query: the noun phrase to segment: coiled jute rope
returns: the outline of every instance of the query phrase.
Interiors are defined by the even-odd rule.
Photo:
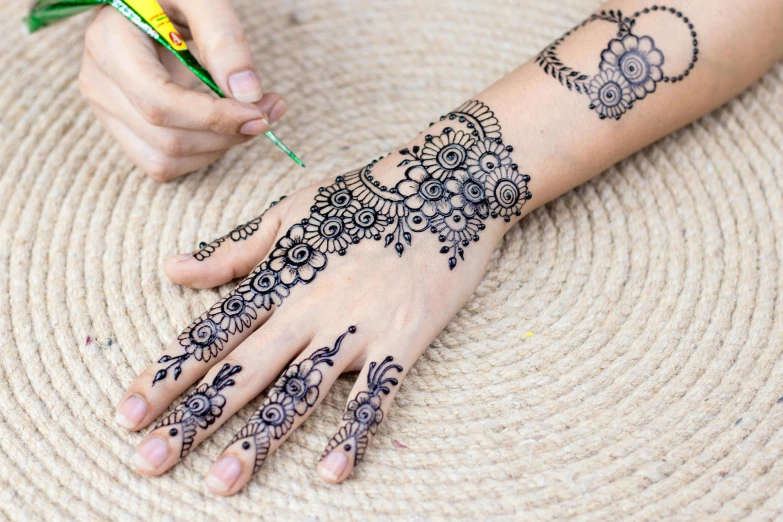
[[[407,141],[433,119],[536,53],[598,6],[593,0],[412,1],[345,1],[237,2],[268,88],[288,95],[290,110],[275,132],[310,165],[304,172],[263,139],[235,150],[213,166],[169,184],[157,184],[132,167],[90,113],[76,83],[83,33],[92,15],[83,15],[27,37],[20,32],[24,3],[1,0],[0,17],[0,518],[23,520],[187,520],[550,519],[775,518],[783,507],[783,274],[783,68],[779,64],[756,85],[723,108],[628,159],[596,179],[530,215],[506,236],[477,292],[409,373],[390,415],[354,476],[341,486],[326,486],[313,467],[340,417],[352,380],[343,377],[322,405],[239,495],[225,499],[209,494],[201,481],[210,464],[259,402],[251,404],[165,476],[152,480],[136,475],[129,456],[142,435],[129,433],[113,422],[113,408],[128,384],[194,316],[210,306],[225,289],[197,291],[174,286],[161,271],[161,257],[189,250],[259,213],[270,201],[324,177],[338,175]]]

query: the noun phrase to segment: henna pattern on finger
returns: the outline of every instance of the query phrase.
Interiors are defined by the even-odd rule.
[[[199,250],[192,255],[199,261],[202,261],[211,256],[220,245],[229,239],[234,242],[242,241],[253,235],[259,228],[263,217],[268,211],[287,196],[284,195],[277,200],[272,202],[268,208],[259,216],[243,224],[238,225],[227,234],[216,239],[209,243],[203,242],[199,243]]]
[[[374,362],[370,363],[367,379],[368,390],[358,393],[354,399],[349,402],[343,417],[344,423],[330,441],[320,458],[321,461],[335,448],[342,445],[344,451],[353,453],[356,465],[362,460],[371,436],[375,434],[383,419],[381,394],[390,394],[390,386],[395,386],[399,383],[397,378],[386,376],[387,372],[395,370],[401,374],[403,367],[397,364],[393,364],[393,356],[387,356],[379,365]]]
[[[632,16],[624,16],[620,10],[604,10],[590,17],[543,50],[535,59],[545,73],[549,74],[570,90],[590,96],[589,108],[595,110],[601,119],[609,118],[617,120],[638,101],[655,91],[658,82],[671,83],[682,81],[688,76],[698,60],[699,53],[697,35],[691,20],[680,11],[671,7],[654,5],[635,12]],[[692,53],[688,66],[678,74],[666,75],[663,71],[664,55],[650,36],[637,36],[633,31],[639,17],[658,12],[673,15],[685,24],[692,39]],[[590,76],[565,65],[557,53],[559,45],[579,29],[595,21],[602,21],[616,24],[618,29],[617,35],[602,52],[598,74]]]
[[[235,383],[231,377],[241,371],[239,364],[232,367],[225,363],[213,380],[211,384],[203,383],[198,387],[164,419],[156,425],[153,429],[170,426],[168,433],[169,437],[179,437],[181,441],[180,459],[185,457],[189,453],[198,429],[205,430],[211,425],[222,415],[226,400],[221,391]]]
[[[258,265],[238,287],[184,330],[178,339],[183,353],[163,356],[158,362],[165,365],[154,377],[153,384],[171,374],[176,380],[181,373],[183,363],[190,359],[206,362],[219,355],[230,335],[249,327],[262,311],[282,304],[294,286],[310,284],[327,267],[329,256],[344,256],[352,245],[371,240],[381,242],[400,257],[413,243],[413,234],[431,232],[441,244],[439,252],[446,257],[446,264],[451,271],[465,258],[465,250],[471,243],[478,242],[489,218],[508,222],[522,214],[522,208],[532,195],[528,189],[529,175],[522,173],[512,158],[513,147],[504,143],[499,122],[489,106],[472,99],[439,119],[447,125],[438,135],[425,134],[423,144],[399,150],[403,159],[396,167],[404,169],[404,177],[389,188],[374,177],[373,170],[379,160],[375,160],[365,167],[336,178],[333,184],[319,188],[307,217],[295,224],[276,242],[267,260]]]
[[[320,393],[319,388],[323,378],[321,370],[322,366],[334,366],[333,358],[339,351],[345,337],[356,332],[356,327],[352,326],[336,340],[333,347],[324,347],[315,351],[307,358],[298,363],[290,365],[269,390],[267,397],[262,405],[230,442],[229,446],[241,440],[243,450],[247,451],[254,450],[254,473],[262,466],[269,453],[271,441],[283,438],[292,428],[295,418],[305,416],[317,401]]]

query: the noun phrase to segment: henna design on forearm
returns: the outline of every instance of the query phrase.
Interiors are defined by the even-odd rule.
[[[521,214],[523,206],[533,196],[528,190],[529,175],[521,173],[512,158],[513,147],[503,143],[500,124],[494,113],[483,102],[472,100],[439,119],[448,124],[437,136],[426,134],[422,147],[418,145],[398,151],[404,158],[397,166],[404,169],[404,178],[391,187],[384,186],[372,176],[377,159],[365,167],[336,178],[333,184],[320,188],[310,209],[310,215],[291,227],[276,243],[268,259],[257,266],[239,286],[182,332],[178,339],[184,353],[174,356],[164,355],[158,362],[167,365],[154,376],[153,384],[166,377],[171,369],[175,379],[180,375],[183,362],[191,358],[206,362],[219,354],[230,335],[249,327],[260,311],[281,305],[294,286],[310,284],[319,272],[325,269],[330,255],[345,255],[350,246],[371,238],[393,248],[399,257],[412,242],[413,233],[430,232],[441,242],[440,253],[446,255],[448,269],[455,269],[459,260],[464,260],[464,248],[479,240],[489,218],[500,218],[507,222]]]
[[[184,458],[189,452],[192,446],[198,429],[204,430],[214,423],[222,414],[226,401],[221,391],[226,388],[235,384],[231,377],[241,371],[239,364],[232,367],[225,363],[213,380],[211,384],[203,383],[198,387],[164,419],[155,426],[154,430],[163,427],[170,427],[168,433],[169,437],[180,437],[181,441],[180,458]]]
[[[393,363],[393,356],[387,356],[379,365],[374,362],[370,363],[367,379],[368,389],[357,394],[355,398],[349,402],[343,417],[344,423],[330,441],[321,456],[320,461],[336,447],[342,445],[344,450],[353,454],[355,464],[359,463],[363,457],[371,435],[375,435],[383,417],[381,394],[390,394],[390,386],[398,386],[398,379],[386,376],[387,372],[394,370],[401,373],[404,367]]]
[[[333,358],[339,351],[345,337],[356,332],[356,327],[351,325],[346,332],[339,336],[332,348],[324,347],[315,351],[306,359],[296,364],[291,364],[270,389],[264,403],[230,442],[229,446],[238,441],[243,441],[241,446],[244,451],[255,450],[254,473],[262,466],[269,453],[271,441],[283,438],[292,428],[295,418],[304,416],[317,402],[323,377],[321,369],[324,365],[333,366],[334,362]]]
[[[218,247],[228,239],[237,242],[244,240],[253,235],[259,228],[264,214],[287,196],[283,196],[271,203],[269,207],[259,216],[247,222],[236,227],[227,234],[216,239],[209,243],[203,242],[199,243],[199,250],[192,255],[199,261],[202,261],[212,255]]]
[[[549,74],[570,90],[590,96],[589,108],[595,110],[601,119],[610,118],[617,120],[638,100],[655,91],[658,82],[673,83],[684,80],[690,73],[698,59],[698,42],[693,23],[680,10],[662,5],[654,5],[635,12],[630,17],[624,16],[620,10],[605,10],[593,15],[543,50],[535,59],[545,73]],[[650,36],[637,36],[633,31],[638,18],[655,12],[673,14],[686,25],[692,39],[692,54],[687,68],[678,74],[666,75],[663,71],[664,55]],[[561,43],[579,29],[595,21],[602,21],[617,24],[618,30],[617,35],[601,53],[599,72],[591,77],[564,64],[558,53],[558,48]]]

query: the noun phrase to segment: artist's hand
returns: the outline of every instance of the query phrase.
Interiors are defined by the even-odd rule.
[[[269,124],[283,116],[287,104],[279,94],[264,93],[249,46],[230,0],[161,0],[161,5],[185,38],[195,40],[189,47],[210,72],[223,92],[232,99],[220,99],[206,92],[199,79],[171,54],[111,7],[102,8],[86,33],[84,54],[79,79],[81,91],[88,99],[92,109],[107,131],[115,137],[130,160],[157,181],[165,181],[208,165],[222,156],[228,149],[268,130]]]
[[[165,260],[165,271],[174,282],[198,288],[212,287],[250,273],[235,289],[194,322],[129,387],[118,408],[118,422],[135,431],[153,422],[181,393],[204,376],[200,385],[143,440],[133,460],[141,473],[156,476],[166,471],[269,385],[273,385],[264,404],[237,435],[211,469],[207,483],[215,493],[231,495],[243,487],[269,456],[312,412],[342,372],[360,370],[340,426],[324,442],[327,448],[317,470],[326,482],[343,481],[361,459],[388,410],[405,373],[473,293],[498,242],[530,197],[527,174],[520,173],[510,157],[511,147],[501,142],[498,122],[484,106],[474,101],[449,114],[415,142],[368,167],[302,190],[276,204],[263,215],[197,251]]]

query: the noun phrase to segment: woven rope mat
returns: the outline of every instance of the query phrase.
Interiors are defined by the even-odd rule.
[[[352,381],[343,377],[320,408],[237,497],[224,499],[208,494],[201,480],[213,460],[259,402],[253,403],[162,479],[146,479],[134,473],[129,457],[141,434],[130,434],[112,422],[113,408],[125,388],[175,334],[226,290],[194,291],[172,285],[161,271],[160,258],[210,239],[258,213],[275,198],[324,177],[337,175],[408,140],[430,121],[532,55],[596,7],[594,0],[551,1],[349,2],[239,2],[267,87],[287,94],[291,108],[276,133],[311,166],[304,173],[263,138],[233,152],[213,166],[171,184],[158,185],[131,167],[90,113],[75,84],[86,15],[28,37],[21,37],[22,2],[1,0],[0,13],[0,518],[106,520],[387,519],[634,519],[774,518],[783,510],[783,363],[783,149],[783,65],[722,109],[627,160],[604,175],[532,214],[506,236],[476,294],[410,372],[388,420],[353,478],[337,488],[320,482],[313,465],[337,424]]]

